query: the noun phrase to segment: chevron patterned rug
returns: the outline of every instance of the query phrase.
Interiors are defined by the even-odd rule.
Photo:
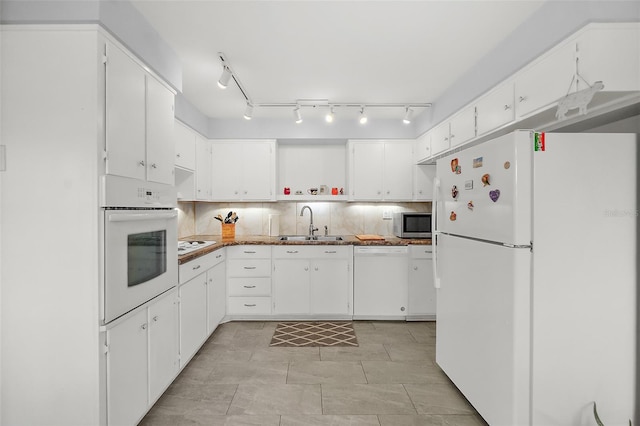
[[[352,322],[283,322],[278,323],[270,344],[271,347],[333,347],[348,346],[355,347],[359,346],[357,340],[353,327]]]

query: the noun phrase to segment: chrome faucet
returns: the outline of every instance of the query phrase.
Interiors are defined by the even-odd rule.
[[[307,209],[309,210],[310,214],[309,235],[310,239],[315,239],[314,232],[318,230],[318,228],[315,228],[313,224],[313,213],[311,208],[307,205],[306,205],[302,207],[300,214],[300,216],[303,216],[304,210]]]

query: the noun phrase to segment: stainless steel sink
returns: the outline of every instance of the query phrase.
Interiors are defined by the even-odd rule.
[[[312,243],[312,242],[335,241],[342,241],[344,237],[338,236],[314,236],[313,238],[309,236],[299,236],[283,236],[279,237],[279,241],[304,241]]]

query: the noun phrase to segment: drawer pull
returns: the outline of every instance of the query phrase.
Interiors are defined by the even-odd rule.
[[[244,304],[245,307],[256,307],[256,304]]]
[[[222,255],[220,254],[216,256],[216,259],[218,259],[222,257]]]
[[[202,266],[200,265],[196,265],[198,266],[194,266],[192,269],[192,270],[196,270],[200,268]]]
[[[245,266],[244,269],[251,270],[256,269],[256,267],[254,266]]]
[[[256,288],[256,286],[254,285],[245,285],[242,287],[247,288]]]
[[[296,250],[287,250],[286,253],[290,254],[294,254],[299,252]]]
[[[253,251],[244,251],[245,254],[254,254],[257,252]]]
[[[338,252],[334,250],[327,250],[325,251],[324,252],[324,253],[329,254],[334,254]]]

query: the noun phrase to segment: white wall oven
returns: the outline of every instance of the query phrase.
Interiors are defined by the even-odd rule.
[[[177,217],[175,191],[173,187],[114,176],[104,176],[102,184],[102,234],[103,242],[102,265],[103,276],[102,285],[102,322],[106,324],[176,286],[178,279],[177,256]]]

